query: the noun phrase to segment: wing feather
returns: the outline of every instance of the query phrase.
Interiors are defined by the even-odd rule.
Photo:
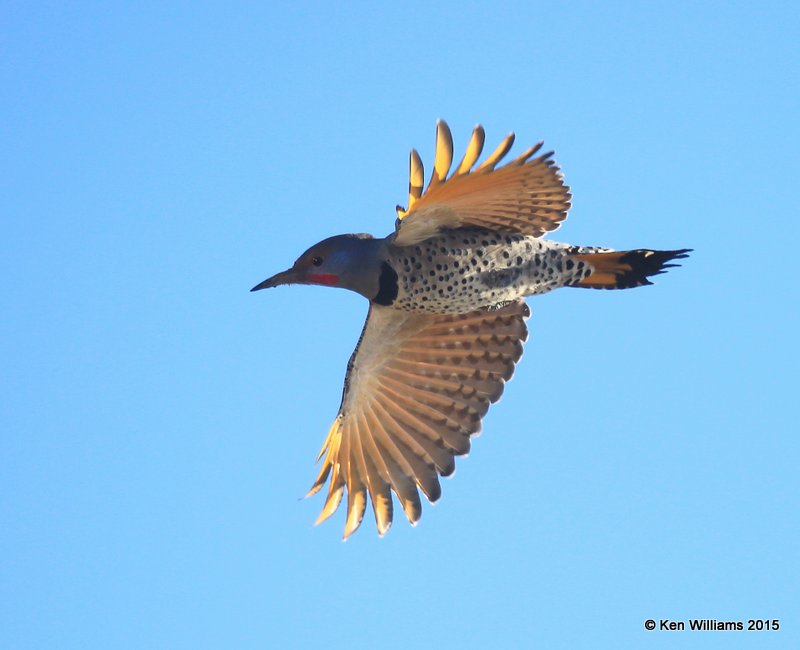
[[[515,134],[511,131],[495,150],[475,171],[477,172],[492,171],[500,160],[506,155],[513,145],[515,138]]]
[[[412,164],[412,179],[408,210],[398,209],[399,218],[395,239],[396,245],[412,245],[430,237],[442,230],[463,227],[477,227],[508,232],[516,232],[538,237],[559,227],[566,218],[570,205],[571,196],[558,168],[552,159],[553,151],[538,155],[543,143],[538,143],[504,166],[497,167],[513,145],[514,133],[509,134],[486,160],[471,172],[483,147],[484,135],[482,127],[476,127],[461,163],[450,178],[445,177],[452,161],[452,138],[446,124],[441,120],[437,125],[437,142],[434,169],[428,189],[422,194],[422,164],[415,150],[417,164]]]
[[[349,364],[342,406],[321,450],[322,466],[309,494],[319,491],[328,480],[330,489],[317,523],[330,517],[347,494],[347,510],[344,535],[345,539],[361,525],[369,495],[379,534],[383,535],[389,528],[393,518],[392,491],[396,494],[410,523],[415,524],[421,515],[420,489],[432,503],[442,495],[438,475],[448,476],[455,470],[455,457],[470,451],[470,436],[480,431],[482,418],[492,402],[497,401],[521,354],[527,331],[525,320],[530,314],[525,303],[519,300],[492,311],[478,311],[460,315],[415,314],[372,305],[360,342]]]
[[[439,473],[445,476],[451,475],[454,468],[454,461],[438,438],[427,435],[424,429],[417,428],[420,422],[418,413],[424,417],[431,414],[431,410],[402,397],[390,390],[386,390],[387,395],[391,395],[396,398],[384,402],[388,412],[398,426],[403,428],[405,439],[411,438],[432,462]]]
[[[343,435],[350,440],[349,455],[346,468],[346,487],[348,494],[348,509],[344,532],[344,539],[348,538],[361,525],[366,507],[366,486],[364,480],[366,476],[366,469],[361,448],[361,439],[353,429],[352,420],[346,420],[345,428]]]
[[[359,427],[358,434],[362,442],[362,450],[366,471],[366,481],[375,517],[379,535],[383,536],[388,530],[392,523],[393,507],[391,498],[390,485],[388,481],[389,473],[384,459],[376,444],[373,431],[374,427],[367,422],[367,409],[362,409],[359,413],[357,419]]]
[[[365,413],[376,447],[376,455],[381,458],[391,486],[401,503],[404,511],[410,523],[415,524],[421,515],[421,505],[415,482],[411,478],[414,474],[412,467],[407,461],[392,438],[387,432],[376,412],[374,403],[366,407]],[[391,515],[388,522],[391,523]]]
[[[441,494],[437,471],[433,459],[428,455],[423,447],[393,418],[385,404],[383,398],[377,397],[373,403],[377,411],[381,413],[391,440],[413,470],[411,476],[430,502],[435,502]]]
[[[429,184],[429,188],[445,181],[451,167],[453,155],[453,145],[452,136],[449,127],[443,120],[439,120],[437,124],[436,145],[434,157],[434,168]]]
[[[455,420],[434,408],[427,409],[421,405],[411,405],[405,409],[404,418],[412,431],[416,431],[435,443],[439,443],[457,455],[463,455],[469,451],[469,434],[474,432],[462,426]],[[449,462],[449,458],[445,457],[445,462]]]
[[[466,150],[465,154],[456,171],[456,175],[468,174],[479,158],[482,152],[485,140],[485,133],[482,125],[477,125],[474,129]]]

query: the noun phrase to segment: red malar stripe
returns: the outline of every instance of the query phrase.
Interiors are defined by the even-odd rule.
[[[308,277],[312,282],[321,285],[332,286],[337,284],[339,280],[339,276],[332,274],[309,274]]]

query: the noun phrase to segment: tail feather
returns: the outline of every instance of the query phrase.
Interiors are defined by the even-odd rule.
[[[571,286],[599,289],[624,289],[653,284],[648,278],[664,273],[666,269],[681,265],[668,263],[673,260],[687,258],[692,249],[683,249],[667,251],[661,251],[645,249],[626,251],[598,252],[587,252],[571,254],[572,258],[587,265],[591,271],[588,275],[576,282]]]

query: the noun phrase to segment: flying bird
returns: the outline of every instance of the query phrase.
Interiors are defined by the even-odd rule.
[[[498,165],[515,142],[513,132],[477,167],[486,136],[480,124],[474,129],[465,154],[452,173],[453,145],[450,129],[441,119],[437,125],[433,171],[425,191],[423,163],[417,151],[411,149],[408,207],[398,206],[394,232],[379,240],[367,234],[346,234],[327,238],[305,251],[290,268],[259,283],[252,291],[289,284],[304,284],[346,288],[369,299],[369,312],[359,341],[348,363],[340,408],[318,457],[322,467],[308,494],[315,494],[328,482],[327,496],[317,524],[334,514],[346,494],[345,540],[361,525],[369,495],[379,535],[385,535],[393,520],[393,491],[412,526],[421,516],[420,490],[431,503],[441,496],[439,477],[454,473],[454,458],[470,451],[470,436],[480,431],[482,417],[500,397],[522,354],[530,311],[523,298],[562,287],[625,289],[651,284],[649,278],[677,265],[669,262],[686,257],[690,249],[616,251],[606,248],[569,245],[542,239],[565,221],[572,197],[551,152],[541,153],[541,142],[502,166]]]

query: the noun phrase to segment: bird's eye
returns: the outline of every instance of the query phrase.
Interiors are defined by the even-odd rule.
[[[322,265],[323,259],[318,256],[314,256],[311,261],[313,265],[318,267]]]

